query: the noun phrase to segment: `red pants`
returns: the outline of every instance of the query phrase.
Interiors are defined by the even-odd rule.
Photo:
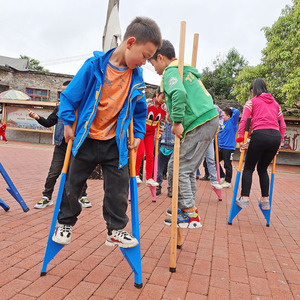
[[[7,141],[5,134],[5,132],[0,132],[0,136],[1,135],[3,140],[6,141]]]
[[[154,135],[145,135],[144,139],[142,140],[141,141],[139,147],[137,151],[136,160],[136,175],[138,175],[140,171],[141,164],[145,153],[146,155],[146,180],[153,178],[153,161],[154,141]]]

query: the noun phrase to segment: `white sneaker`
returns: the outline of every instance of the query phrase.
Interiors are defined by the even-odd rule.
[[[111,234],[107,234],[107,238],[105,242],[105,245],[109,246],[113,246],[117,245],[122,248],[131,248],[136,246],[139,244],[138,240],[134,237],[130,235],[130,234],[123,230],[112,230]]]
[[[57,243],[60,244],[65,245],[70,244],[71,240],[72,231],[72,227],[71,225],[57,224],[56,228],[52,237],[52,240]]]
[[[224,177],[220,179],[221,184],[225,182],[225,178]]]
[[[148,185],[152,185],[150,186],[156,187],[160,185],[151,178],[147,180],[146,183]]]
[[[84,196],[80,198],[79,202],[81,203],[82,207],[83,207],[87,208],[92,206],[91,203],[86,196]]]
[[[37,203],[35,204],[34,208],[39,209],[46,208],[44,207],[49,206],[53,205],[53,201],[48,198],[49,197],[43,196],[41,200]]]
[[[224,187],[222,185],[217,182],[219,181],[213,181],[215,182],[211,182],[211,185],[215,188],[219,190],[220,190]]]
[[[137,184],[138,184],[142,183],[142,179],[141,181],[140,176],[136,176],[136,178]]]
[[[222,183],[222,187],[225,188],[230,188],[231,187],[231,183],[229,183],[225,181]]]

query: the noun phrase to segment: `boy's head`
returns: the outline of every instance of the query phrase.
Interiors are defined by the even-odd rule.
[[[160,29],[156,23],[156,22],[149,18],[145,17],[136,17],[128,26],[124,35],[123,43],[126,43],[125,60],[126,64],[130,69],[134,69],[138,66],[144,65],[149,58],[153,56],[157,48],[161,47],[162,39]]]
[[[230,119],[232,115],[232,111],[231,108],[227,107],[223,109],[224,116],[224,120],[225,122],[229,120]]]
[[[171,42],[167,40],[163,40],[161,48],[158,48],[154,55],[149,59],[149,61],[154,67],[156,71],[161,76],[164,70],[170,63],[175,57],[175,51],[174,47]]]
[[[164,93],[159,89],[161,88],[158,88],[155,93],[155,100],[156,104],[160,106],[164,104],[165,102]]]
[[[67,80],[69,81],[65,81],[62,85],[61,89],[63,90],[61,91],[64,91],[68,85],[71,81],[72,80]]]

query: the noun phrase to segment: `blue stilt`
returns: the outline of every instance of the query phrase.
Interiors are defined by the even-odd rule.
[[[241,208],[235,203],[237,196],[240,179],[241,172],[239,171],[238,170],[236,177],[234,189],[232,199],[231,207],[229,216],[228,223],[230,226],[232,223],[232,221],[239,212],[240,212]]]
[[[1,199],[0,200],[0,206],[6,211],[7,211],[11,208]]]
[[[0,164],[0,172],[2,175],[8,186],[6,189],[18,203],[19,203],[23,210],[25,212],[29,211],[29,209],[21,196],[13,183],[5,170],[1,163]],[[8,210],[7,208],[6,212]],[[2,202],[4,203],[3,200]],[[7,204],[6,206],[8,207]]]
[[[240,212],[241,208],[237,205],[236,206],[236,201],[240,179],[243,162],[244,155],[245,151],[243,148],[241,151],[239,162],[237,175],[236,176],[234,189],[233,193],[231,207],[228,222],[229,225],[232,225],[232,221],[239,212]],[[243,140],[244,144],[247,142],[248,135],[250,127],[251,118],[248,118],[247,121],[245,128],[245,132]],[[239,142],[243,141],[241,140],[242,141],[237,141]]]
[[[66,174],[62,173],[58,192],[54,210],[51,224],[48,238],[44,257],[41,272],[41,276],[45,276],[46,275],[47,265],[63,247],[64,245],[59,244],[52,241],[52,237],[54,233],[58,216],[59,211],[63,193],[66,179]]]
[[[142,287],[142,282],[141,259],[140,238],[139,225],[138,202],[138,198],[137,187],[136,176],[130,178],[130,185],[131,207],[131,212],[132,230],[132,234],[139,242],[138,246],[131,248],[120,248],[124,256],[128,262],[134,273],[135,282],[134,283],[135,287],[140,288]]]

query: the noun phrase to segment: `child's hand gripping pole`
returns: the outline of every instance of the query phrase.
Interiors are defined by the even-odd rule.
[[[240,179],[241,172],[242,168],[245,149],[241,149],[241,152],[239,162],[238,169],[236,177],[234,189],[233,193],[231,207],[228,222],[229,225],[232,225],[232,221],[237,214],[238,214],[241,209],[241,208],[237,206],[235,202],[236,200],[238,190]],[[251,118],[248,118],[247,121],[244,135],[243,142],[244,140],[244,144],[246,144],[249,132],[250,126]]]
[[[170,261],[170,269],[169,267],[170,272],[176,272],[176,262],[177,240],[177,222],[178,200],[178,191],[179,169],[179,163],[180,143],[180,139],[175,134],[175,139],[173,155],[174,155],[173,170],[172,196],[172,211],[171,234],[171,238]],[[180,39],[180,44],[178,65],[178,69],[181,80],[183,79],[184,52],[185,38],[186,24],[185,20],[181,22]],[[181,230],[178,230],[179,234],[183,234]]]
[[[52,241],[52,237],[54,233],[61,203],[65,184],[67,172],[68,170],[71,153],[73,142],[73,140],[69,139],[66,152],[63,166],[61,176],[59,187],[56,200],[52,219],[47,243],[44,257],[41,272],[41,276],[45,276],[46,274],[47,265],[64,246],[56,243]],[[75,110],[75,116],[76,118],[72,126],[72,129],[75,134],[77,124],[77,120],[78,110]]]

